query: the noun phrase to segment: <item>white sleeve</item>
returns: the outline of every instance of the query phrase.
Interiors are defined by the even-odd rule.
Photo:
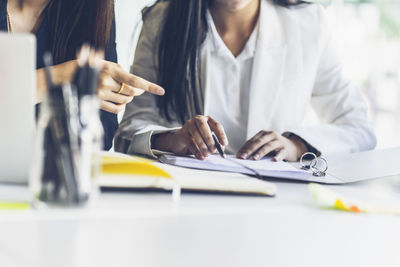
[[[368,109],[366,103],[358,89],[352,86],[348,80],[344,77],[340,58],[338,54],[326,16],[325,12],[320,6],[321,20],[320,45],[318,70],[313,89],[311,104],[316,113],[321,121],[320,125],[298,128],[289,131],[299,136],[316,149],[323,154],[338,153],[349,153],[373,149],[376,145],[376,139],[368,115]]]

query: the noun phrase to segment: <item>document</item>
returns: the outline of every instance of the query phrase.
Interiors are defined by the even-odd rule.
[[[283,178],[290,178],[305,179],[309,177],[310,173],[301,169],[299,169],[286,162],[276,162],[271,159],[273,158],[265,158],[259,161],[238,159],[233,155],[227,155],[227,158],[223,158],[218,155],[211,155],[204,160],[199,160],[193,157],[186,157],[170,155],[163,155],[159,158],[161,162],[172,165],[189,168],[214,171],[233,172],[238,173],[254,175],[256,171],[260,176]]]

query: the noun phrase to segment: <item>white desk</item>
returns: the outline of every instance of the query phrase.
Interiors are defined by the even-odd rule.
[[[313,206],[311,197],[306,184],[277,183],[279,192],[276,198],[197,195],[184,195],[178,206],[173,203],[170,195],[153,193],[146,194],[112,193],[103,194],[90,208],[77,210],[17,211],[10,212],[0,211],[0,267],[29,266],[48,267],[101,266],[186,266],[335,266],[400,266],[400,217],[351,214],[327,210],[321,210]],[[400,177],[396,177],[347,186],[332,186],[333,189],[344,194],[381,201],[389,199],[400,204]],[[0,185],[0,193],[10,192],[10,188]]]

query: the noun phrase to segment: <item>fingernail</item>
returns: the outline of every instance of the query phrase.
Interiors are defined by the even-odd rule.
[[[240,158],[247,159],[248,155],[247,153],[244,153],[239,156],[242,157]]]
[[[163,95],[165,92],[163,89],[159,88],[157,91],[158,94]]]
[[[253,156],[253,158],[254,160],[258,160],[260,156],[258,155],[257,155]]]

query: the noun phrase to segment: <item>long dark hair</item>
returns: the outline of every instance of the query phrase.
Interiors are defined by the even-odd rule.
[[[111,28],[114,17],[114,0],[51,0],[43,13],[44,19],[48,19],[50,48],[56,64],[64,62],[75,58],[76,52],[84,43],[88,43],[94,47],[99,48],[105,48],[108,42]]]
[[[169,5],[161,35],[159,49],[158,83],[165,88],[166,94],[162,97],[157,97],[157,103],[163,116],[169,121],[176,120],[183,123],[188,119],[196,115],[203,113],[203,97],[199,59],[199,48],[205,40],[208,29],[206,14],[213,0],[158,0],[153,7],[160,2],[168,1]],[[306,3],[299,0],[272,0],[277,5],[287,7]],[[143,18],[145,19],[151,8],[144,13]]]

